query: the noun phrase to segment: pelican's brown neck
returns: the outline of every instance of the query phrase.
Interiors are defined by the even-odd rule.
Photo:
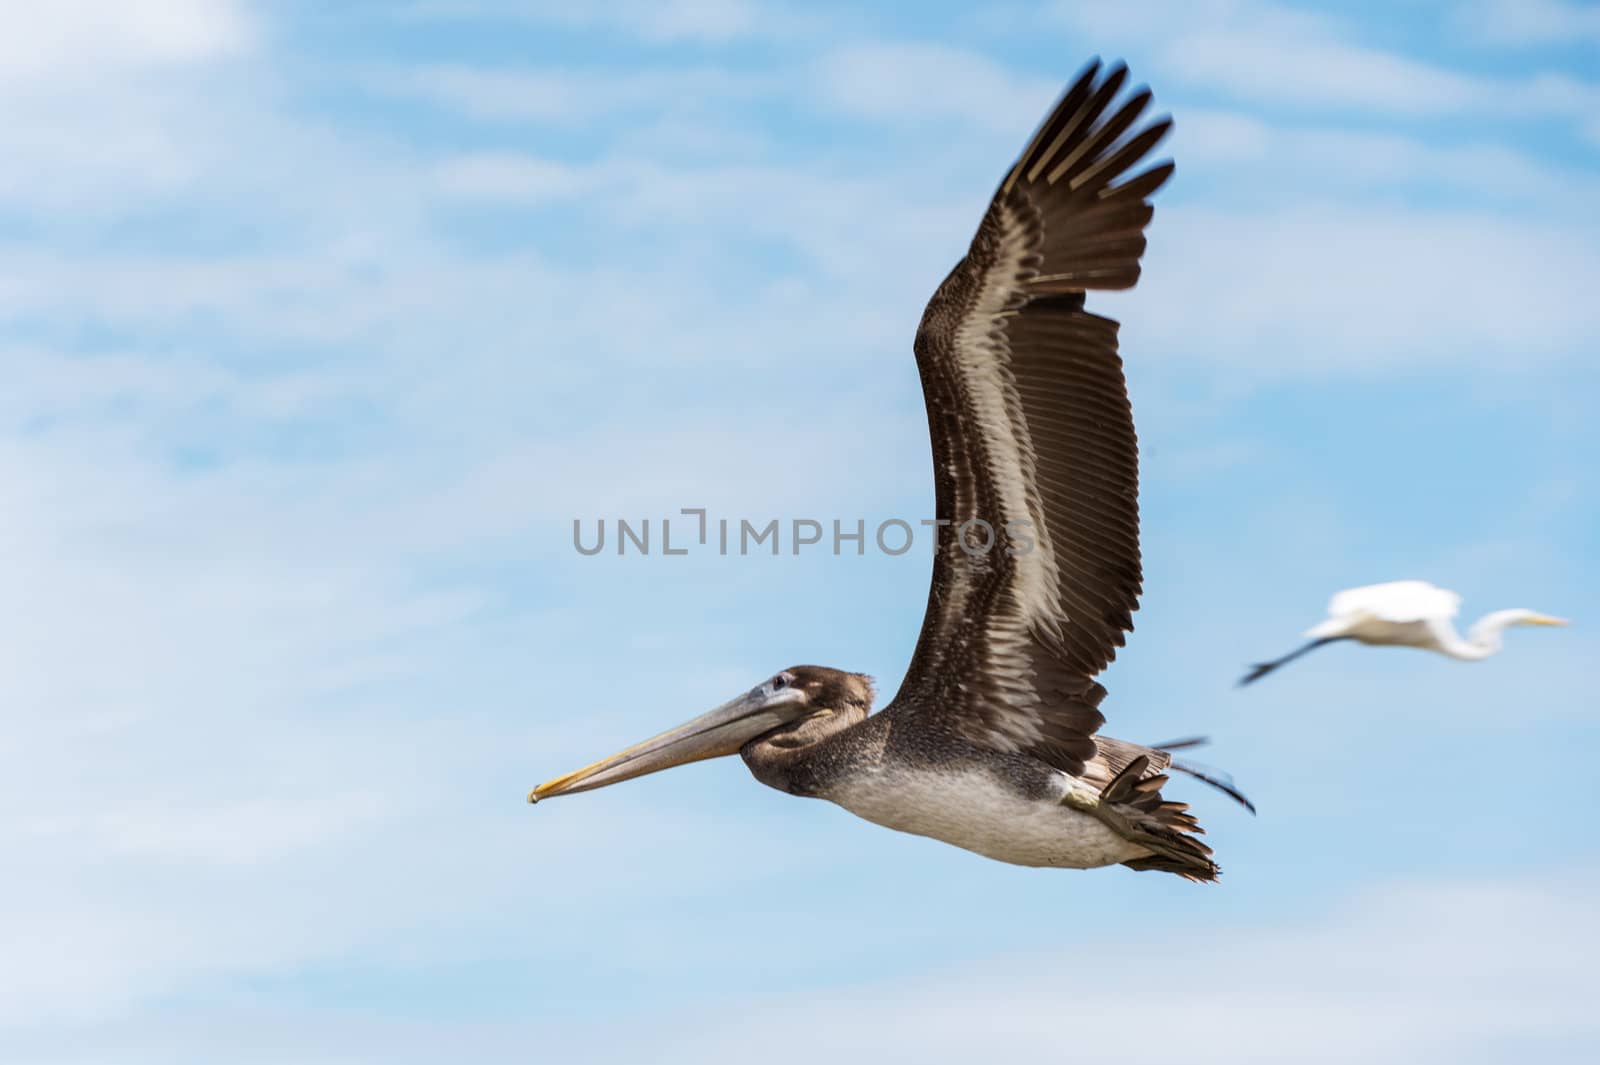
[[[797,795],[815,795],[826,771],[830,742],[866,720],[870,707],[852,702],[840,708],[823,708],[801,720],[750,741],[740,751],[741,756],[757,780],[778,790]]]

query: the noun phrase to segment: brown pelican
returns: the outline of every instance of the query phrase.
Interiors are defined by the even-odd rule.
[[[1120,63],[1103,70],[1097,59],[1063,94],[998,188],[967,252],[929,301],[913,343],[930,421],[938,526],[933,578],[923,627],[901,690],[884,710],[872,715],[873,688],[864,675],[815,666],[795,666],[682,726],[533,789],[530,802],[599,787],[693,761],[739,753],[758,781],[791,794],[828,799],[868,820],[1020,865],[1087,868],[1119,863],[1209,882],[1218,871],[1185,804],[1163,799],[1168,767],[1197,775],[1250,805],[1226,784],[1171,758],[1176,744],[1148,747],[1097,735],[1105,689],[1094,679],[1124,642],[1141,591],[1135,434],[1117,347],[1117,323],[1084,310],[1086,289],[1130,289],[1138,279],[1152,195],[1174,172],[1171,161],[1133,172],[1171,126],[1168,118],[1139,123],[1151,94],[1142,88],[1113,108],[1128,73]],[[977,552],[985,537],[963,526],[980,520],[991,529],[1026,528],[1033,543]]]
[[[1304,633],[1309,642],[1276,659],[1254,665],[1238,683],[1245,686],[1302,655],[1333,642],[1352,640],[1368,646],[1404,646],[1433,651],[1461,661],[1479,661],[1502,650],[1502,632],[1513,626],[1565,626],[1568,621],[1522,608],[1498,610],[1485,615],[1472,625],[1464,639],[1452,624],[1460,609],[1460,595],[1422,580],[1402,580],[1348,589],[1335,594],[1330,601],[1327,618]]]

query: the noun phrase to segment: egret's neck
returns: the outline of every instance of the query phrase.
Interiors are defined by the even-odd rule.
[[[1446,651],[1453,657],[1468,660],[1484,659],[1502,649],[1502,634],[1505,629],[1518,621],[1525,612],[1513,609],[1497,611],[1487,614],[1473,624],[1464,640],[1456,636]]]

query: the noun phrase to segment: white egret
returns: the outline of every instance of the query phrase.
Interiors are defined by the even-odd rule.
[[[1522,608],[1499,610],[1482,616],[1462,638],[1451,621],[1459,613],[1460,595],[1422,580],[1402,580],[1348,589],[1333,595],[1328,609],[1329,617],[1304,633],[1311,641],[1275,660],[1257,664],[1238,683],[1247,684],[1311,650],[1340,640],[1353,640],[1368,645],[1405,646],[1433,651],[1465,662],[1487,658],[1502,648],[1502,631],[1516,625],[1565,626],[1565,620]]]

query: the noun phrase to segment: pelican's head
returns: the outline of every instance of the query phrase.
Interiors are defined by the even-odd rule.
[[[863,715],[871,700],[871,682],[865,676],[817,666],[792,666],[728,702],[688,722],[599,761],[539,785],[528,794],[529,802],[593,789],[688,763],[738,753],[748,744],[761,739],[803,731],[808,722],[859,707]]]

